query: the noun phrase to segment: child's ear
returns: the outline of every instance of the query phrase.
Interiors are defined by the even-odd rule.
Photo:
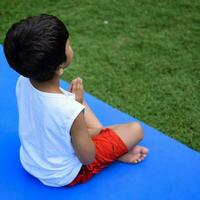
[[[56,71],[56,73],[59,77],[60,76],[64,73],[64,68],[60,66],[59,66]]]

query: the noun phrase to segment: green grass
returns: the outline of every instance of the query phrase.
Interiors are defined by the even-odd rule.
[[[143,0],[139,1],[133,0],[120,1],[116,0],[87,0],[83,1],[77,0],[59,0],[61,1],[35,0],[30,1],[24,0],[20,1],[14,0],[0,0],[0,15],[1,19],[0,30],[0,40],[2,44],[6,31],[12,23],[28,15],[36,15],[40,13],[46,13],[57,15],[68,27],[70,31],[72,46],[75,53],[75,59],[72,65],[65,72],[63,79],[69,81],[78,75],[83,78],[86,91],[119,109],[145,122],[196,150],[200,151],[200,46],[200,1],[196,0],[186,1],[188,0]]]

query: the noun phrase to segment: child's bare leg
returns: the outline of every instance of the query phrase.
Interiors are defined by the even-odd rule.
[[[94,129],[99,129],[99,131],[102,127],[103,129],[103,126],[93,112],[86,102],[85,100],[83,103],[83,104],[85,107],[85,111],[84,116],[86,124],[89,130],[91,130],[91,134],[92,133],[97,133],[95,132],[94,131]],[[93,132],[92,130],[90,129],[93,129]]]
[[[143,131],[141,125],[137,122],[130,122],[132,123],[120,124],[113,126],[108,126],[108,128],[112,128],[115,132],[122,140],[126,145],[128,149],[129,150],[130,150],[140,142],[143,138]]]
[[[132,149],[130,144],[129,147],[129,151],[125,154],[118,158],[118,161],[125,162],[133,163],[137,163],[143,160],[148,153],[148,149],[146,147],[138,146],[135,145],[137,142],[138,144],[140,140],[136,139],[138,138],[133,135],[136,133],[132,132],[131,134],[134,136],[137,141],[133,144],[136,146],[133,146]],[[131,123],[127,124],[120,124],[104,127],[103,128],[112,128],[116,133],[120,133],[118,132],[119,130],[117,129],[124,129],[124,127],[129,128],[127,129],[131,128],[129,127]],[[98,134],[102,128],[95,128],[97,129],[90,129],[88,130],[90,135],[93,136]],[[123,135],[129,132],[130,133],[131,129],[129,130],[123,130],[127,132],[122,132]],[[139,130],[134,130],[137,131],[139,132]],[[135,123],[136,122],[132,123],[135,124]],[[140,126],[139,123],[138,125]]]
[[[119,161],[126,162],[132,162],[136,163],[139,162],[144,159],[144,158],[148,153],[148,149],[144,147],[139,146],[135,146],[142,140],[143,136],[143,132],[141,127],[139,123],[135,122],[130,123],[126,124],[120,124],[103,127],[103,126],[95,115],[91,109],[87,104],[85,100],[84,102],[85,108],[85,120],[88,127],[89,135],[94,136],[98,134],[102,128],[112,128],[126,144],[129,150],[128,153],[125,154],[118,158]]]
[[[140,146],[136,146],[143,138],[143,131],[140,124],[136,122],[131,122],[133,123],[124,124],[120,124],[112,126],[107,127],[110,128],[112,128],[116,133],[122,140],[127,146],[129,151],[125,154],[118,158],[119,161],[132,163],[136,163],[141,161],[145,159],[144,158],[148,153],[148,149],[144,147]]]

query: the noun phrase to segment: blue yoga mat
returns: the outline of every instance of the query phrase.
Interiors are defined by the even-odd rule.
[[[0,200],[35,200],[43,199],[54,200],[69,199],[77,200],[84,199],[91,200],[95,199],[118,200],[124,200],[128,199],[135,200],[190,200],[200,200],[200,153],[195,151],[142,122],[145,134],[145,139],[139,144],[147,146],[150,150],[149,156],[141,163],[136,165],[123,163],[119,162],[115,162],[95,176],[87,183],[78,185],[71,188],[56,188],[45,186],[37,180],[24,171],[19,160],[19,149],[20,143],[18,135],[18,114],[15,93],[15,86],[19,74],[10,69],[5,59],[2,46],[0,44]],[[102,123],[106,125],[129,122],[138,120],[116,109],[87,93],[85,95],[86,100]],[[61,87],[68,88],[68,83],[61,80]]]

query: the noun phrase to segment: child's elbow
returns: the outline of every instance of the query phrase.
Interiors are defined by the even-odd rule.
[[[84,158],[80,160],[83,165],[88,165],[92,163],[93,162],[94,162],[96,156],[96,152],[94,147],[93,150],[93,151]]]
[[[80,162],[84,165],[88,165],[90,164],[95,160],[93,159],[88,160],[90,159],[82,161]]]

